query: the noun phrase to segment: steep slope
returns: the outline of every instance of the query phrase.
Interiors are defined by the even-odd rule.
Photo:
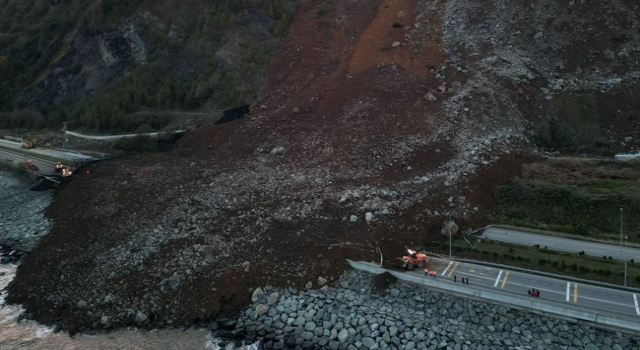
[[[185,111],[211,111],[249,103],[256,99],[268,58],[289,21],[295,0],[185,1],[168,0],[156,1],[141,0],[124,2],[109,0],[79,1],[44,1],[5,0],[0,3],[0,128],[28,128],[59,127],[65,120],[70,127],[100,130],[132,130],[142,126],[158,129],[176,123],[175,118]]]
[[[345,268],[344,258],[375,260],[377,246],[389,260],[401,253],[403,246],[422,245],[440,238],[440,227],[450,213],[464,231],[485,224],[494,187],[518,174],[521,164],[540,154],[533,140],[546,135],[535,133],[546,119],[570,128],[573,115],[561,100],[582,96],[604,100],[617,95],[616,102],[597,105],[604,113],[623,108],[630,119],[597,119],[610,145],[617,145],[635,114],[637,51],[626,50],[630,58],[614,68],[608,59],[583,63],[585,75],[569,81],[567,69],[553,64],[579,58],[561,49],[583,34],[560,35],[562,29],[550,17],[577,19],[609,36],[626,29],[623,42],[613,49],[631,48],[638,37],[637,12],[632,1],[609,1],[610,12],[603,11],[601,3],[585,1],[563,4],[550,0],[483,3],[460,1],[348,1],[306,2],[299,5],[288,32],[271,63],[263,98],[253,105],[249,118],[220,127],[205,128],[186,134],[172,153],[137,156],[90,165],[91,173],[79,176],[58,194],[50,214],[56,222],[53,230],[21,265],[7,300],[23,303],[33,317],[42,321],[60,321],[66,329],[107,328],[133,324],[173,325],[232,312],[249,300],[251,289],[263,285],[302,286],[320,276],[334,277]],[[604,89],[599,82],[617,76],[622,80]],[[538,44],[539,32],[558,41],[546,41]],[[551,141],[561,141],[560,134],[549,132]],[[530,4],[541,11],[524,11]]]

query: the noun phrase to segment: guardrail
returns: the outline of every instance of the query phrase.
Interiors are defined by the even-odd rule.
[[[519,296],[512,296],[507,293],[497,293],[480,286],[462,289],[452,288],[452,283],[440,281],[440,277],[425,276],[386,269],[375,264],[347,259],[348,264],[354,269],[372,274],[388,272],[401,281],[417,284],[451,294],[481,301],[490,301],[499,304],[505,304],[513,307],[530,309],[534,313],[545,315],[552,314],[558,317],[591,322],[602,327],[640,332],[640,322],[635,318],[598,311],[575,306],[569,308],[562,304],[551,301],[545,301]]]

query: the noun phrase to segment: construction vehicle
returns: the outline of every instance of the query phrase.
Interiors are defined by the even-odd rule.
[[[37,165],[36,165],[30,160],[26,160],[25,163],[27,169],[31,171],[37,171],[38,169]]]
[[[403,262],[402,267],[408,270],[413,270],[416,266],[421,268],[425,265],[428,260],[428,258],[424,251],[418,252],[407,248],[409,255],[403,256],[402,259]]]
[[[26,149],[30,149],[35,148],[37,144],[35,139],[31,139],[31,140],[26,138],[22,138],[21,147]]]
[[[73,172],[69,166],[63,166],[62,170],[61,168],[62,176],[65,177],[71,177],[73,174]]]

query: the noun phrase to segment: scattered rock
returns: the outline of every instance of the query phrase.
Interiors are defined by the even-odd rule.
[[[252,294],[251,301],[255,303],[262,295],[263,293],[263,291],[261,287],[257,287]]]
[[[267,303],[268,305],[272,305],[276,303],[278,300],[280,296],[278,292],[272,292],[267,298]]]
[[[325,285],[327,282],[328,281],[324,278],[320,276],[319,276],[317,280],[317,285],[321,287]]]
[[[365,220],[367,224],[370,224],[374,216],[373,215],[371,212],[367,212],[365,215]]]
[[[138,325],[143,325],[148,319],[147,315],[140,311],[137,311],[136,314],[135,319],[135,323]]]
[[[269,308],[269,307],[263,304],[260,304],[256,306],[256,309],[255,309],[258,315],[262,315],[268,312]]]
[[[432,102],[436,102],[438,100],[436,96],[433,93],[429,92],[424,96],[425,101],[426,100]]]
[[[287,149],[284,147],[274,147],[270,152],[271,154],[276,155],[283,155],[287,153]]]

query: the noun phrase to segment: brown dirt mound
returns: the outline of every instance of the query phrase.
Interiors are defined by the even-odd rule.
[[[376,275],[374,278],[373,282],[374,286],[374,290],[379,291],[377,292],[382,292],[387,290],[389,286],[397,282],[397,278],[390,273],[388,272],[384,272],[384,273]]]

